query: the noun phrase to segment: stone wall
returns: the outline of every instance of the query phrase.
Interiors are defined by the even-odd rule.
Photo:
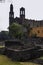
[[[7,48],[5,50],[5,55],[6,55],[12,59],[12,60],[17,61],[28,61],[32,59],[37,58],[43,55],[43,49],[42,51],[36,48],[29,49],[23,50],[11,50]]]
[[[5,42],[5,46],[7,47],[11,47],[15,49],[15,47],[18,48],[18,47],[22,49],[27,48],[31,48],[37,46],[41,47],[41,44],[43,47],[43,38],[31,38],[29,37],[28,39],[24,39],[24,43],[20,42],[22,41],[18,41],[12,40],[13,41],[10,40]]]
[[[17,41],[12,41],[12,42],[10,41],[11,43],[9,43],[7,42],[7,43],[5,43],[5,52],[4,53],[5,53],[5,55],[6,55],[11,58],[12,60],[15,60],[15,61],[27,61],[31,59],[38,58],[38,57],[43,56],[43,49],[42,50],[40,50],[41,49],[40,43],[41,45],[43,45],[43,38],[29,38],[29,39],[25,40],[25,42],[27,41],[27,43],[24,44],[18,43],[16,44]],[[16,47],[18,46],[18,47],[20,47],[19,49],[18,48],[15,48],[15,45]],[[37,46],[37,44],[39,45]],[[31,47],[29,48],[29,46]],[[14,49],[13,46],[14,46]],[[22,46],[22,49],[21,49]],[[13,43],[12,43],[13,42]],[[30,45],[31,45],[31,46]]]

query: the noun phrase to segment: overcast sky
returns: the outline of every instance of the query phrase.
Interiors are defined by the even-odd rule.
[[[9,0],[4,0],[6,1],[1,3],[0,1],[0,31],[4,30],[8,30],[7,29],[9,25],[9,15],[10,5],[12,2],[14,9],[14,17],[17,17],[15,16],[19,17],[20,13],[19,14],[20,10],[18,10],[22,7],[24,7],[26,11],[25,15],[26,13],[26,18],[30,19],[39,20],[43,20],[43,0],[11,0],[13,1]]]

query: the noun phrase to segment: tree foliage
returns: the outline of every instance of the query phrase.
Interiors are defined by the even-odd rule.
[[[24,32],[23,34],[23,29],[22,25],[21,25],[17,23],[14,23],[9,27],[11,35],[16,38],[21,38],[22,35],[23,37]]]
[[[14,37],[17,38],[21,39],[22,38],[28,38],[30,35],[30,31],[31,33],[32,27],[31,29],[29,24],[25,25],[27,24],[21,25],[17,23],[13,23],[12,26],[11,24],[9,28],[11,36],[14,38]],[[35,37],[37,35],[33,35],[32,33],[32,37]]]

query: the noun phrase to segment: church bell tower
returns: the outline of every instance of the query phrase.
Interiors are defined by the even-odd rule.
[[[20,10],[20,18],[25,19],[25,8],[21,7]]]
[[[25,20],[24,22],[25,18],[25,9],[26,8],[22,7],[20,9],[20,16],[21,22],[19,23],[24,24]]]
[[[9,18],[9,27],[14,21],[14,14],[13,9],[13,5],[11,3],[10,7]]]
[[[11,3],[10,7],[9,18],[9,26],[10,28],[10,25],[12,25],[14,21],[14,14],[13,9],[13,5]],[[9,29],[9,35],[11,38],[11,30]]]

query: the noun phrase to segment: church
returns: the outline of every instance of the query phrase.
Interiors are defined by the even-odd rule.
[[[10,25],[15,22],[20,24],[23,25],[25,24],[25,25],[29,25],[30,26],[30,28],[33,28],[34,30],[33,30],[33,33],[37,34],[39,37],[43,37],[43,20],[32,20],[32,19],[27,19],[25,18],[25,8],[23,7],[20,8],[20,16],[19,17],[16,17],[16,18],[14,17],[13,4],[10,4],[10,12],[9,12],[9,27]],[[38,27],[38,30],[37,30]],[[39,33],[40,33],[40,34]],[[39,35],[38,34],[39,34]]]
[[[37,20],[39,21],[35,20],[27,19],[25,17],[25,8],[23,7],[20,8],[20,17],[18,18],[19,17],[14,18],[14,13],[13,8],[13,4],[10,5],[10,6],[9,19],[9,25],[10,25],[15,22],[19,23],[20,24],[27,24],[31,26],[29,27],[42,27],[43,25],[43,20]]]

